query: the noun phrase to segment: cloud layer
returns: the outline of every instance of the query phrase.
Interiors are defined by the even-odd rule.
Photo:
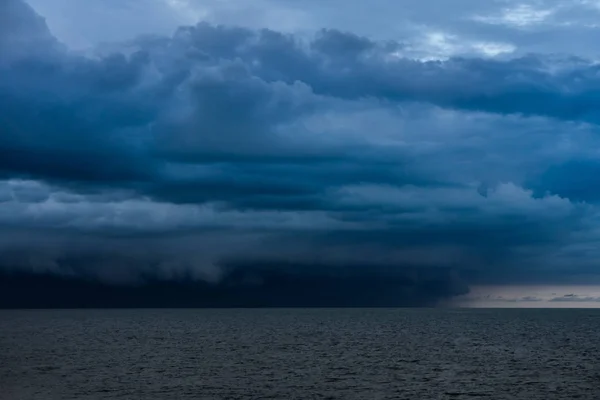
[[[226,282],[231,271],[250,271],[263,277],[277,271],[306,289],[335,286],[346,269],[358,269],[366,287],[383,277],[394,277],[401,302],[428,304],[465,291],[465,282],[577,281],[595,279],[598,235],[598,119],[600,112],[598,66],[587,58],[537,53],[511,57],[455,56],[433,62],[415,58],[409,42],[373,39],[329,28],[307,36],[264,29],[205,23],[180,27],[172,36],[146,36],[99,48],[87,55],[75,54],[53,37],[43,20],[24,2],[12,0],[0,4],[0,232],[1,263],[5,270],[39,272],[123,282],[190,276],[213,282]],[[550,16],[521,9],[520,20],[500,16],[477,21],[481,24],[535,24]],[[304,270],[312,278],[304,281],[296,276]],[[317,284],[307,271],[319,270]]]

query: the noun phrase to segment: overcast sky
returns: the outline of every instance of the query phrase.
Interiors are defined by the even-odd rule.
[[[385,276],[399,280],[403,297],[430,304],[464,294],[470,286],[522,287],[600,283],[600,69],[598,65],[600,5],[599,1],[361,0],[85,0],[6,0],[0,3],[0,263],[3,269],[90,277],[122,283],[150,276],[162,279],[186,276],[217,283],[229,273],[285,264],[293,277],[317,270],[328,278],[314,287],[327,288],[332,276],[348,282],[347,270],[356,271],[367,287]],[[543,301],[571,295],[595,304],[596,295],[575,294],[569,289]],[[510,299],[534,302],[534,295],[523,294]]]

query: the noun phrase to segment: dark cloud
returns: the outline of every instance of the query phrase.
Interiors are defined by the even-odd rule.
[[[402,57],[404,43],[376,41],[335,30],[323,30],[310,39],[272,31],[202,24],[178,29],[172,37],[143,37],[85,56],[68,51],[53,38],[40,17],[19,0],[0,3],[0,15],[11,17],[0,37],[0,131],[0,262],[5,270],[62,276],[40,278],[53,287],[76,287],[80,279],[89,280],[100,298],[109,289],[106,282],[151,285],[150,293],[165,280],[183,280],[186,288],[198,285],[222,301],[283,305],[433,304],[465,290],[460,276],[482,281],[560,278],[571,270],[590,271],[597,237],[593,169],[597,140],[596,65],[584,60],[529,56],[509,60],[465,58],[428,62]],[[248,292],[228,284],[239,275],[267,282]],[[13,278],[28,284],[37,279],[29,276]],[[197,304],[214,304],[208,297]]]
[[[216,283],[182,278],[166,280],[149,279],[134,285],[118,285],[77,277],[69,277],[45,274],[3,273],[0,285],[0,307],[70,308],[74,306],[87,308],[110,307],[262,307],[269,306],[292,307],[360,307],[435,306],[439,300],[463,293],[465,289],[444,271],[436,271],[432,277],[421,276],[417,273],[403,276],[383,274],[376,270],[359,269],[360,274],[348,274],[347,269],[332,272],[330,266],[325,266],[321,273],[317,266],[297,265],[291,270],[280,265],[272,269],[243,264]],[[29,294],[34,291],[35,298]]]
[[[202,54],[205,61],[239,57],[255,75],[265,80],[292,83],[299,80],[309,85],[315,93],[349,99],[372,97],[395,101],[422,101],[453,108],[528,115],[540,115],[564,119],[595,122],[596,94],[598,87],[595,64],[576,57],[555,60],[550,57],[532,55],[506,60],[467,58],[452,58],[446,61],[425,62],[401,57],[402,44],[391,42],[377,42],[333,30],[323,30],[307,42],[293,36],[268,30],[254,31],[235,28],[216,27],[202,23],[194,27],[181,28],[172,40],[178,44],[194,50],[192,55]],[[161,41],[158,47],[171,46],[173,41]],[[194,64],[197,56],[186,61]]]
[[[540,176],[539,181],[534,183],[542,190],[546,190],[577,201],[584,201],[593,203],[597,203],[600,198],[597,182],[600,175],[600,164],[599,160],[593,158],[589,159],[581,158],[583,159],[570,160],[566,162],[554,165],[549,168]]]

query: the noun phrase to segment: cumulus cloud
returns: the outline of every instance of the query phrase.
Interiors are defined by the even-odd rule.
[[[90,0],[83,4],[76,0],[56,0],[51,4],[44,0],[30,0],[30,4],[49,20],[50,26],[60,39],[73,46],[80,48],[107,41],[123,41],[137,35],[151,33],[170,34],[178,25],[189,25],[201,20],[216,24],[240,26],[255,29],[267,28],[278,31],[305,34],[321,28],[332,28],[384,40],[394,39],[408,42],[406,49],[413,57],[441,59],[454,55],[494,56],[512,54],[546,53],[575,54],[596,58],[599,47],[595,38],[599,28],[597,22],[600,10],[596,1],[522,0],[509,0],[485,2],[474,0],[458,0],[448,3],[437,0],[407,0],[400,3],[394,0],[378,0],[374,5],[360,1],[334,0],[329,1],[307,0],[301,3],[277,0],[258,0],[250,2],[243,0],[138,0],[128,1]],[[109,33],[105,28],[106,24],[113,25]]]
[[[276,304],[279,284],[299,294],[290,304],[309,304],[299,295],[313,287],[332,288],[336,282],[347,284],[328,304],[338,304],[355,293],[361,280],[372,289],[385,277],[392,279],[400,304],[430,304],[465,291],[464,281],[559,279],[566,273],[593,272],[591,251],[598,240],[596,196],[593,186],[598,142],[597,65],[583,58],[533,55],[502,59],[454,56],[444,61],[421,61],[409,56],[406,43],[379,40],[328,28],[309,37],[270,30],[202,23],[178,28],[172,36],[142,36],[83,55],[70,52],[51,35],[42,18],[20,0],[1,3],[0,14],[12,21],[0,33],[0,123],[0,245],[3,270],[55,274],[67,279],[98,279],[111,282],[196,278],[221,286],[240,274],[253,281],[279,282],[263,286]],[[387,294],[377,304],[391,301]]]

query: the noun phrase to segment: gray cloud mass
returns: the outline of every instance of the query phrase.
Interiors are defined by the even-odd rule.
[[[80,54],[56,40],[41,17],[21,0],[4,0],[0,5],[0,262],[3,270],[92,278],[108,283],[190,278],[208,282],[227,282],[233,276],[248,274],[241,282],[276,275],[265,287],[324,288],[347,284],[339,293],[356,293],[358,280],[374,287],[387,277],[399,283],[394,289],[404,304],[431,304],[467,290],[466,283],[591,281],[598,280],[598,199],[600,84],[597,64],[584,56],[534,53],[502,57],[460,54],[432,62],[410,56],[410,43],[369,37],[333,29],[322,29],[308,36],[264,28],[201,23],[180,27],[171,35],[146,35]],[[265,304],[278,302],[255,294]]]

